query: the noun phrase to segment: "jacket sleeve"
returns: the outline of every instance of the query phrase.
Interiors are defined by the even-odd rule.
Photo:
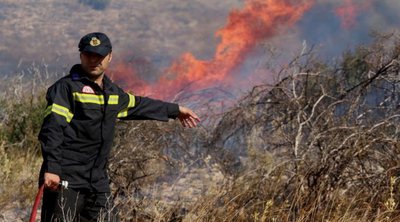
[[[47,107],[44,115],[44,119],[39,135],[39,140],[41,145],[42,153],[44,161],[44,168],[45,172],[53,173],[59,175],[61,174],[61,161],[62,153],[60,146],[64,140],[64,130],[71,120],[72,120],[73,116],[71,104],[70,95],[66,86],[62,84],[56,83],[48,89],[46,97],[47,103]]]
[[[121,96],[122,106],[122,111],[119,111],[118,118],[124,120],[151,120],[168,121],[168,119],[175,119],[179,114],[179,108],[178,104],[166,102],[149,98],[147,97],[135,96],[129,93],[125,93]]]

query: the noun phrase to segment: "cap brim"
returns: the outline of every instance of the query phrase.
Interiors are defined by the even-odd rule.
[[[99,47],[87,46],[80,51],[82,52],[89,52],[98,54],[104,57],[108,55],[111,51],[109,48],[105,47]]]

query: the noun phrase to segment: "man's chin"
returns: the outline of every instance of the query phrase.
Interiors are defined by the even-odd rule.
[[[92,71],[88,73],[91,75],[94,76],[99,76],[101,73],[98,71]]]
[[[100,74],[104,73],[98,70],[91,70],[87,73],[92,76],[97,76],[95,77],[102,75]]]

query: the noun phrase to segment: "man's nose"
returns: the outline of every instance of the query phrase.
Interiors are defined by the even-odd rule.
[[[99,60],[97,56],[91,56],[90,55],[89,60],[91,63],[95,63],[99,61],[97,60]]]

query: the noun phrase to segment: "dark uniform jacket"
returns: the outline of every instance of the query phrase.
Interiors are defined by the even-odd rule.
[[[105,75],[103,81],[104,91],[95,83],[87,78],[80,65],[75,65],[67,76],[62,78],[49,88],[46,97],[48,103],[43,124],[39,136],[44,160],[41,168],[40,181],[43,181],[44,171],[59,175],[62,180],[68,181],[70,188],[81,189],[98,192],[109,192],[109,184],[106,166],[113,140],[115,125],[118,118],[123,120],[148,119],[166,121],[170,118],[176,118],[180,112],[177,104],[169,103],[129,94],[125,92],[112,82]]]

